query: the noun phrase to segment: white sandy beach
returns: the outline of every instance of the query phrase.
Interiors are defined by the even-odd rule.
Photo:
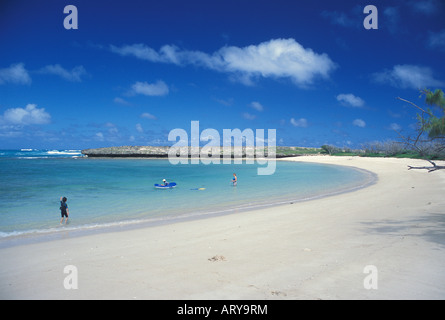
[[[352,192],[310,201],[204,219],[146,228],[78,237],[70,237],[68,233],[64,239],[0,249],[0,299],[267,299],[445,299],[445,171],[407,170],[407,165],[429,165],[424,160],[313,156],[293,158],[292,161],[307,161],[352,166],[372,171],[378,175],[377,184]],[[69,290],[64,288],[64,269],[68,264],[77,267],[78,288]],[[378,289],[366,289],[364,267],[375,266]]]

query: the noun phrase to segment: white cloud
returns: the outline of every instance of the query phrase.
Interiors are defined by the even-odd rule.
[[[332,24],[339,25],[345,27],[355,27],[359,26],[361,21],[357,21],[357,19],[354,19],[350,17],[345,13],[344,12],[332,11],[323,11],[321,14],[322,17],[327,19],[330,20]]]
[[[96,140],[100,141],[104,141],[104,136],[102,132],[97,132],[95,136]]]
[[[195,65],[214,70],[231,74],[232,78],[247,84],[252,84],[255,78],[290,78],[298,87],[306,87],[314,82],[316,78],[327,79],[332,71],[336,68],[336,64],[325,53],[321,54],[316,53],[311,49],[307,49],[293,39],[274,39],[255,45],[244,47],[226,46],[211,54],[199,51],[181,50],[177,47],[168,45],[162,47],[159,52],[142,44],[126,45],[121,47],[111,46],[111,51],[124,56],[134,56],[140,59],[153,62],[170,63],[180,65]]]
[[[429,47],[432,48],[437,48],[442,50],[445,51],[445,29],[444,29],[441,31],[436,33],[432,32],[429,34],[428,43]]]
[[[392,70],[385,70],[385,71],[373,74],[373,77],[376,82],[393,85],[392,86],[404,89],[420,89],[426,87],[431,87],[444,86],[445,82],[435,79],[433,75],[433,71],[428,67],[419,66],[415,65],[395,65]]]
[[[143,133],[144,131],[141,124],[139,123],[137,124],[136,125],[136,129],[139,133]]]
[[[142,60],[153,62],[158,62],[179,64],[180,63],[178,54],[177,53],[178,48],[176,46],[166,45],[160,48],[159,52],[143,44],[134,44],[132,45],[126,45],[119,47],[112,45],[110,46],[110,50],[115,53],[119,54],[123,56],[133,56]]]
[[[234,102],[234,99],[232,98],[228,98],[230,99],[216,99],[214,100],[221,104],[225,106],[232,106]]]
[[[112,122],[107,122],[105,125],[106,128],[108,128],[108,132],[113,135],[119,133],[119,131],[115,124],[111,123]]]
[[[121,47],[119,47],[112,45],[110,47],[111,52],[113,52],[121,55],[124,56],[132,55],[138,58],[143,60],[147,60],[155,62],[158,60],[158,53],[154,50],[145,46],[146,45],[140,44],[134,44],[132,45],[125,45]]]
[[[338,101],[347,106],[359,108],[363,107],[365,103],[363,99],[352,94],[340,94],[336,97],[337,101]]]
[[[252,120],[256,119],[256,116],[246,112],[244,114],[243,112],[243,117],[248,120]]]
[[[169,90],[168,86],[162,81],[160,80],[155,83],[151,84],[150,84],[146,82],[136,82],[136,83],[132,85],[131,92],[133,94],[140,94],[150,96],[163,96],[169,94]]]
[[[249,79],[253,77],[276,78],[290,78],[297,85],[303,87],[312,84],[315,78],[319,77],[324,78],[328,78],[330,72],[335,69],[335,65],[326,54],[318,54],[310,49],[306,49],[293,39],[275,39],[263,43],[242,48],[236,47],[225,47],[221,49],[214,55],[213,68],[222,70],[226,72],[239,73]]]
[[[18,84],[30,84],[31,82],[31,78],[25,68],[23,63],[19,63],[17,64],[13,64],[9,66],[11,67],[0,69],[0,85],[3,84],[7,83]]]
[[[259,102],[255,102],[255,101],[251,103],[250,106],[252,108],[260,112],[261,112],[265,109],[264,108]]]
[[[390,125],[390,129],[396,131],[400,131],[402,128],[399,124],[395,123],[391,123]]]
[[[46,124],[50,122],[51,118],[50,114],[46,112],[44,108],[37,108],[35,104],[29,104],[24,108],[13,108],[5,110],[3,116],[0,116],[0,119],[2,123],[13,125],[25,125],[42,124]]]
[[[114,98],[113,100],[115,103],[127,106],[132,105],[129,102],[119,97]]]
[[[354,5],[348,12],[336,11],[329,11],[325,10],[321,12],[321,16],[329,21],[334,25],[338,25],[343,27],[354,28],[360,29],[363,28],[363,17],[364,19],[363,10],[364,6],[358,5]]]
[[[82,66],[78,66],[74,67],[71,71],[69,71],[65,69],[60,65],[58,64],[54,64],[56,65],[48,65],[41,69],[40,73],[57,75],[66,80],[74,82],[81,82],[82,80],[82,76],[88,75],[84,67]]]
[[[388,29],[388,30],[391,34],[395,34],[399,31],[400,23],[400,15],[399,8],[397,7],[388,7],[384,9],[383,13],[384,19],[384,23],[380,24],[381,25]]]
[[[412,10],[416,13],[420,12],[427,15],[431,15],[435,13],[440,12],[439,8],[440,4],[438,0],[420,0],[422,1],[417,0],[413,0],[408,2],[408,5],[412,7]]]
[[[157,117],[147,112],[140,115],[142,116],[139,117],[153,120],[155,120],[157,119]]]
[[[364,121],[361,119],[356,119],[354,120],[353,121],[353,125],[361,128],[364,128],[366,125],[365,121]]]
[[[296,127],[300,127],[304,128],[308,127],[308,124],[307,119],[303,118],[301,118],[297,120],[293,118],[291,118],[290,121],[291,124]]]

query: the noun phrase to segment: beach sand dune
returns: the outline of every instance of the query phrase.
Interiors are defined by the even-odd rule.
[[[0,249],[0,298],[5,299],[298,299],[445,299],[445,283],[445,171],[407,170],[407,165],[425,165],[421,160],[315,156],[293,158],[289,161],[306,161],[351,166],[366,169],[377,174],[379,180],[369,187],[351,192],[315,200],[203,219],[145,228],[75,237],[66,234],[63,239]],[[77,275],[77,289],[65,289],[68,278]],[[76,272],[63,273],[66,266],[74,266]]]

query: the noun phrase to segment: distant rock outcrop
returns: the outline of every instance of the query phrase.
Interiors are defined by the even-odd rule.
[[[90,157],[150,157],[159,158],[168,157],[168,153],[169,147],[138,146],[120,146],[118,147],[113,147],[90,149],[86,149],[81,151],[83,155]]]
[[[114,147],[91,149],[86,149],[81,151],[83,155],[90,157],[125,157],[168,158],[170,147],[166,146],[121,146],[119,147]],[[229,147],[229,149],[220,148],[220,157],[230,154],[232,158],[269,157],[267,156],[273,157],[272,152],[269,156],[267,147],[247,147]],[[312,154],[320,154],[321,149],[315,148],[285,147],[276,147],[275,152],[275,157],[279,158]],[[190,157],[197,157],[202,152],[202,148],[180,147],[176,149],[177,156]],[[208,156],[212,156],[211,151]]]

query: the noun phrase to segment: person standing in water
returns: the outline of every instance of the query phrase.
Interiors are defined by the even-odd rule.
[[[60,224],[63,224],[63,219],[65,216],[65,224],[67,224],[69,213],[68,207],[67,202],[66,204],[67,198],[65,197],[61,197],[60,199],[60,203],[61,217]]]
[[[234,187],[235,186],[237,185],[237,177],[235,173],[233,173],[232,183]]]

